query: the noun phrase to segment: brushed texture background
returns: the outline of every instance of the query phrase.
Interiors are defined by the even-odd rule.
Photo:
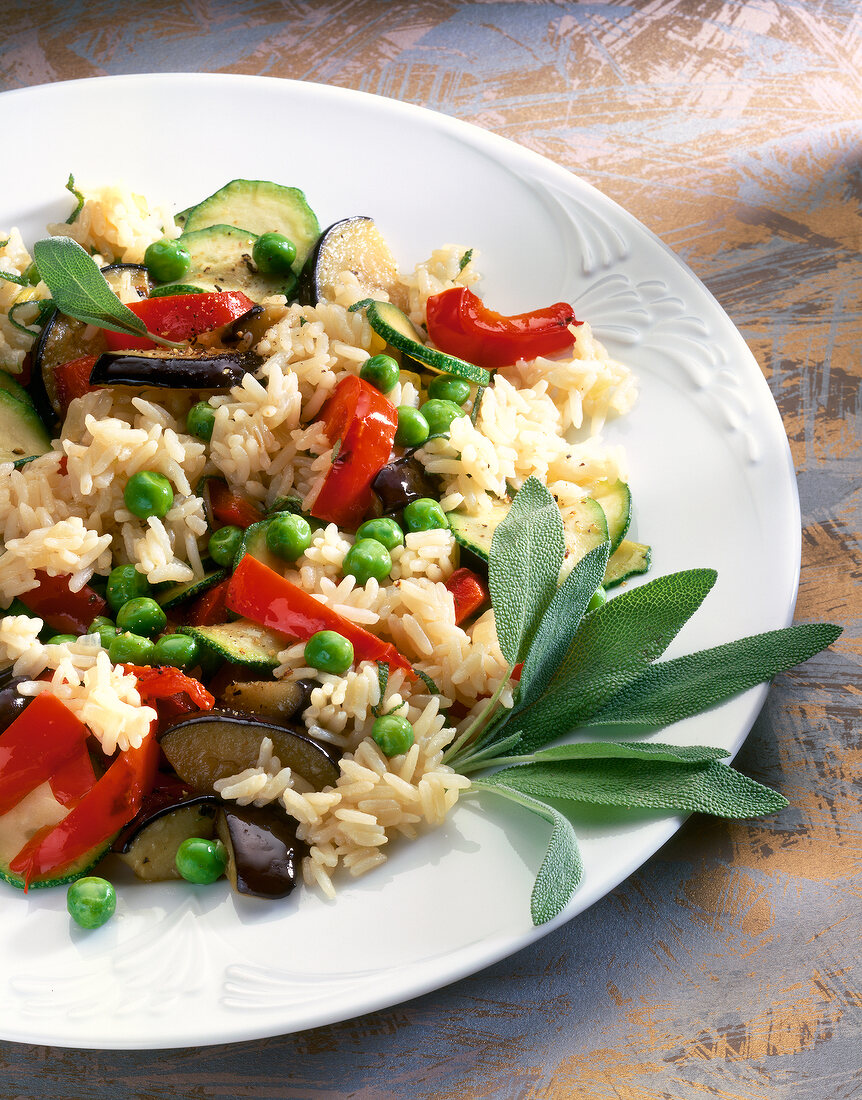
[[[44,1],[38,5],[0,0],[0,89],[102,74],[160,71],[221,71],[289,77],[351,87],[429,106],[513,138],[575,171],[633,212],[682,256],[707,284],[742,331],[764,370],[783,416],[799,477],[804,529],[798,620],[829,619],[847,626],[834,650],[777,679],[737,765],[787,794],[793,806],[778,818],[748,825],[694,818],[645,868],[585,914],[526,951],[448,989],[371,1016],[291,1037],[198,1050],[135,1053],[79,1052],[0,1043],[0,1098],[192,1098],[481,1098],[627,1100],[851,1100],[862,1095],[862,1024],[860,882],[860,529],[860,198],[862,194],[862,12],[854,0],[639,0],[605,3],[323,0],[320,4],[263,0]],[[2,117],[4,136],[38,156],[38,142]],[[164,156],[180,155],[176,136],[194,123],[180,118],[166,135]]]

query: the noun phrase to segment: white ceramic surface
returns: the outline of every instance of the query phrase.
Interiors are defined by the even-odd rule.
[[[0,95],[0,124],[19,133],[51,133],[51,139],[2,176],[0,230],[16,223],[30,242],[70,208],[63,184],[71,170],[84,186],[120,179],[181,209],[236,176],[277,180],[303,188],[323,225],[356,212],[374,216],[406,267],[446,242],[476,247],[489,303],[507,313],[568,299],[640,378],[641,394],[635,413],[606,432],[628,450],[638,538],[654,545],[653,575],[693,566],[717,567],[720,578],[700,613],[668,650],[670,656],[790,622],[801,550],[795,479],[780,418],[757,364],[729,319],[692,273],[642,225],[604,196],[553,163],[494,135],[422,109],[342,89],[251,77],[192,75],[103,78],[34,88]],[[658,818],[623,827],[579,826],[585,865],[584,883],[564,915],[539,930],[531,927],[528,894],[547,839],[546,825],[489,797],[460,805],[445,827],[412,844],[394,845],[388,865],[361,880],[344,882],[335,905],[304,889],[282,904],[260,904],[232,896],[226,886],[139,885],[118,874],[120,899],[116,918],[94,934],[75,929],[65,913],[65,891],[0,892],[0,1036],[11,1040],[83,1047],[135,1048],[217,1043],[299,1030],[387,1006],[457,979],[517,950],[583,910],[631,873],[677,829],[679,819]],[[662,733],[662,739],[739,748],[766,694],[762,688]],[[195,118],[194,133],[177,140],[179,118]]]

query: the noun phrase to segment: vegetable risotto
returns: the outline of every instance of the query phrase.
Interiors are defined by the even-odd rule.
[[[142,878],[207,876],[185,873],[177,849],[199,840],[222,852],[235,888],[264,896],[283,896],[297,873],[330,896],[340,867],[357,876],[384,862],[390,841],[442,821],[470,782],[442,761],[447,746],[472,724],[492,694],[510,706],[516,681],[499,647],[487,590],[489,540],[516,492],[532,476],[548,486],[566,522],[567,565],[609,538],[619,564],[609,583],[646,568],[647,549],[624,539],[630,510],[623,455],[599,435],[608,417],[628,412],[635,399],[635,381],[564,303],[512,319],[490,312],[472,290],[480,277],[471,243],[444,246],[403,274],[370,219],[350,217],[321,233],[300,191],[236,180],[178,217],[117,185],[85,193],[71,222],[52,226],[32,259],[16,228],[0,237],[0,336],[5,460],[0,467],[0,655],[17,722],[34,713],[53,722],[48,695],[85,728],[86,760],[71,794],[47,771],[22,799],[0,798],[0,870],[15,885],[71,881],[113,846]],[[60,274],[71,250],[92,257],[139,327],[64,307]],[[124,760],[125,808],[76,836],[72,819]],[[288,865],[287,885],[262,882],[243,866],[243,840],[250,830],[262,830]]]

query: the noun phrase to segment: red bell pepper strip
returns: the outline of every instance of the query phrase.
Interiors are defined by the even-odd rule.
[[[226,601],[228,609],[288,637],[305,641],[320,630],[333,630],[349,640],[353,646],[355,661],[381,661],[415,676],[409,663],[394,647],[352,623],[250,555],[245,555],[231,578]]]
[[[96,356],[84,356],[58,365],[53,372],[53,378],[57,401],[64,417],[72,400],[82,396],[98,388],[90,385],[89,381],[91,372],[96,360]]]
[[[490,600],[489,592],[483,581],[476,573],[466,568],[460,568],[453,573],[445,583],[445,587],[452,593],[455,607],[455,621],[458,626]]]
[[[211,710],[215,701],[213,695],[197,680],[170,666],[155,667],[124,664],[124,670],[137,678],[137,689],[143,704],[168,698],[183,693],[201,710]]]
[[[10,862],[10,870],[24,879],[25,890],[31,881],[59,875],[86,854],[112,838],[137,813],[143,798],[153,787],[160,750],[156,738],[150,733],[138,749],[129,749],[121,753],[92,788],[60,823],[37,832]]]
[[[208,626],[220,623],[224,623],[227,619],[226,595],[230,580],[226,579],[203,594],[191,605],[186,616],[187,623],[191,626]]]
[[[74,760],[85,746],[88,733],[86,726],[55,696],[46,691],[37,696],[0,736],[0,814],[5,813],[43,782],[50,780],[63,766]]]
[[[62,806],[74,806],[91,790],[97,781],[90,754],[85,743],[82,743],[72,758],[58,769],[50,779],[51,792]]]
[[[211,509],[214,519],[224,525],[241,527],[245,529],[263,518],[262,512],[249,498],[231,491],[224,482],[214,478],[208,481],[207,485]]]
[[[564,302],[519,315],[506,316],[488,309],[479,297],[465,287],[454,287],[428,298],[426,309],[426,320],[429,337],[439,349],[488,369],[511,365],[519,360],[566,351],[573,346],[575,339],[568,326],[582,324],[575,319],[573,307]]]
[[[105,599],[89,586],[85,585],[75,593],[69,589],[69,575],[51,576],[43,570],[35,570],[35,576],[38,582],[38,587],[23,594],[22,601],[26,607],[58,633],[84,634],[95,618],[104,614],[107,607]]]
[[[333,461],[322,487],[311,509],[312,516],[340,526],[356,528],[364,519],[372,500],[371,482],[389,460],[397,426],[397,410],[378,390],[363,379],[350,375],[340,381],[323,408],[319,417],[330,445],[334,448]]]
[[[172,341],[180,342],[228,324],[248,312],[255,305],[247,296],[238,291],[217,292],[168,296],[145,299],[129,304],[128,308],[142,320],[150,332]],[[152,340],[104,330],[105,339],[109,350],[152,349],[157,346]]]

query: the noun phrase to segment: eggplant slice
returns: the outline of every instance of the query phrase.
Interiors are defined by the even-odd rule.
[[[323,232],[303,267],[298,288],[298,297],[303,304],[316,305],[320,299],[334,299],[336,281],[341,272],[350,270],[358,277],[363,297],[379,297],[382,291],[389,300],[395,300],[401,290],[397,283],[398,270],[396,261],[383,236],[371,218],[363,216],[353,216],[335,223]]]
[[[245,374],[256,370],[263,362],[261,357],[252,352],[215,352],[191,356],[143,352],[106,352],[97,359],[90,376],[90,383],[95,386],[112,384],[206,391],[222,391],[240,384]]]
[[[227,851],[228,859],[226,874],[234,890],[241,894],[269,899],[286,897],[296,886],[302,857],[307,853],[307,847],[296,838],[296,823],[270,807],[232,806],[220,807],[217,819],[217,832]]]
[[[385,515],[392,515],[401,511],[414,500],[427,497],[437,497],[439,493],[437,486],[431,479],[420,462],[414,457],[411,452],[383,467],[375,477],[372,483],[372,489],[380,501],[381,513]]]
[[[251,715],[256,714],[279,723],[288,721],[308,706],[313,683],[308,681],[253,680],[251,681],[235,681],[227,685],[221,695],[220,700],[227,709]]]
[[[273,722],[262,721],[228,712],[213,710],[180,719],[167,728],[161,739],[161,747],[170,764],[182,780],[201,792],[215,793],[214,783],[256,766],[262,741],[267,737],[273,742],[273,752],[283,767],[287,767],[307,781],[315,791],[335,784],[339,775],[338,766],[328,752],[304,734]]]
[[[44,326],[34,352],[32,391],[35,402],[41,413],[45,414],[45,405],[49,405],[58,416],[61,410],[54,373],[60,365],[85,356],[99,356],[107,350],[104,331],[55,311]],[[113,291],[125,301],[133,300],[134,296],[147,298],[150,288],[150,280],[145,265],[114,264],[102,269],[102,273]]]
[[[131,867],[137,878],[147,881],[162,881],[182,878],[175,866],[176,853],[184,840],[195,837],[209,839],[214,836],[218,806],[217,799],[211,795],[198,795],[176,803],[161,806],[137,816],[132,827],[124,831],[115,847],[120,858]]]

